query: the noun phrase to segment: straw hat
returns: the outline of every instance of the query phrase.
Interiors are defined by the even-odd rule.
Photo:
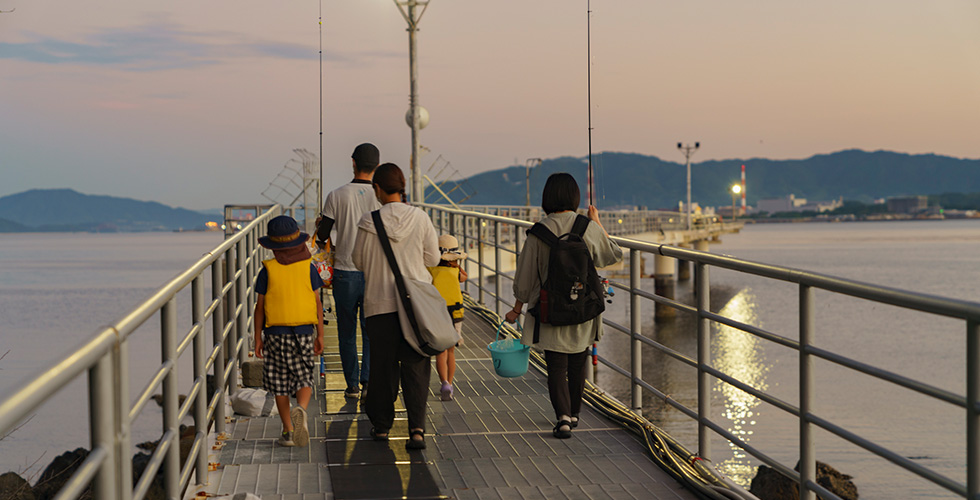
[[[439,237],[438,244],[442,260],[449,261],[461,260],[466,258],[467,254],[460,249],[458,239],[451,235],[446,234]]]

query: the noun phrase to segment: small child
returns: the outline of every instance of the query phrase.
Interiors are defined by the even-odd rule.
[[[306,446],[309,441],[306,409],[310,401],[314,379],[314,357],[323,353],[323,307],[317,291],[324,283],[311,262],[311,254],[306,242],[310,235],[300,231],[295,220],[288,216],[278,216],[268,222],[268,236],[258,238],[259,245],[272,250],[275,258],[263,261],[263,267],[256,280],[257,301],[255,307],[255,356],[264,358],[263,381],[264,388],[273,394],[284,430],[278,442],[282,446]],[[297,405],[290,410],[290,395],[295,393]]]
[[[466,281],[467,273],[459,265],[459,261],[465,259],[467,254],[460,250],[458,240],[450,235],[441,235],[438,241],[439,249],[442,254],[439,264],[435,267],[428,268],[433,277],[433,285],[437,288],[444,299],[457,331],[461,333],[461,327],[463,319],[462,293],[459,284]],[[445,351],[436,355],[436,364],[437,372],[441,381],[441,401],[452,401],[453,391],[452,383],[455,370],[455,347],[451,347]],[[461,336],[458,345],[462,345],[463,341]]]

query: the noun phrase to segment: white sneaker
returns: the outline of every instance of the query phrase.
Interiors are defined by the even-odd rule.
[[[304,447],[308,445],[309,441],[309,433],[307,423],[307,412],[300,406],[295,406],[290,411],[290,416],[294,429],[293,440],[296,446]]]

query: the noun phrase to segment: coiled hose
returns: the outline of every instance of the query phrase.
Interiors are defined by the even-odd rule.
[[[634,412],[615,398],[609,396],[587,380],[583,400],[594,409],[636,435],[645,446],[649,455],[658,466],[703,499],[720,500],[759,500],[757,498],[718,473],[709,463],[691,452],[665,432]],[[472,299],[468,294],[464,294],[464,306],[482,319],[495,327],[501,324],[502,318],[494,312]],[[546,373],[546,365],[541,354],[532,348],[530,352],[531,365],[541,373]],[[515,338],[520,338],[521,334],[511,325],[505,322],[500,330]]]

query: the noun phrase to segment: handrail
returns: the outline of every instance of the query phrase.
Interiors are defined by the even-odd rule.
[[[980,498],[980,303],[925,294],[663,244],[644,242],[622,236],[611,236],[624,250],[629,249],[630,283],[620,283],[610,280],[612,286],[629,294],[628,313],[631,320],[628,326],[604,319],[613,334],[624,334],[631,338],[631,367],[621,367],[599,355],[598,360],[614,374],[628,378],[633,396],[632,410],[641,411],[641,392],[645,390],[694,420],[698,428],[700,457],[710,459],[709,430],[798,483],[805,499],[837,497],[816,483],[814,428],[819,427],[957,495],[973,499]],[[901,389],[923,395],[964,409],[967,415],[967,483],[963,484],[867,439],[814,413],[810,364],[816,359],[823,359],[861,375],[888,382]],[[814,289],[911,310],[965,321],[967,368],[965,394],[957,394],[812,345],[809,336],[813,329]],[[501,255],[518,255],[525,239],[521,231],[542,215],[531,207],[464,207],[459,209],[429,204],[418,204],[428,213],[439,231],[454,234],[467,249],[467,265],[475,265],[479,273],[478,282],[467,287],[475,287],[483,304],[497,303],[495,312],[500,313],[500,281],[514,279]],[[709,269],[719,268],[799,286],[800,340],[793,340],[708,310]],[[710,325],[724,325],[755,337],[799,352],[799,405],[794,405],[726,374],[712,366],[710,358]],[[791,465],[780,463],[729,433],[710,417],[710,379],[736,388],[798,419],[800,423],[800,472],[794,471]],[[698,325],[697,357],[693,359],[641,335],[637,318],[641,300],[696,316]],[[639,262],[643,254],[673,258],[693,263],[698,270],[695,286],[699,304],[692,306],[639,288],[633,281],[640,275]],[[644,344],[698,370],[698,410],[687,408],[643,380],[640,350]],[[486,262],[484,248],[492,249],[493,262]],[[530,220],[517,219],[502,214],[521,214]],[[495,287],[488,287],[486,279],[494,276]]]
[[[93,450],[58,495],[59,499],[75,499],[82,495],[91,480],[94,498],[129,500],[144,498],[159,469],[163,471],[165,493],[168,498],[178,498],[194,472],[199,478],[207,475],[207,450],[204,446],[205,430],[212,428],[219,433],[224,432],[224,395],[237,390],[237,359],[243,359],[254,298],[252,277],[261,248],[257,244],[257,235],[264,233],[266,222],[283,211],[279,205],[253,207],[257,213],[241,231],[226,234],[227,239],[158,289],[112,324],[98,328],[92,336],[51,366],[32,376],[0,399],[0,436],[13,429],[32,412],[84,372],[89,371],[90,431]],[[151,318],[159,313],[163,360],[131,405],[128,389],[130,380],[127,339]],[[164,426],[158,446],[134,489],[130,451],[130,428],[154,392],[161,388]],[[193,353],[194,375],[187,400],[181,406],[178,402],[176,370],[178,359],[188,351]],[[180,419],[193,414],[197,431],[191,452],[184,463],[180,463],[178,439]],[[189,287],[192,295],[191,327],[178,340],[176,299],[179,292]],[[204,375],[213,371],[216,393],[210,398],[206,397]],[[211,280],[211,298],[205,309],[204,279]],[[207,330],[211,331],[212,343],[205,342]]]

